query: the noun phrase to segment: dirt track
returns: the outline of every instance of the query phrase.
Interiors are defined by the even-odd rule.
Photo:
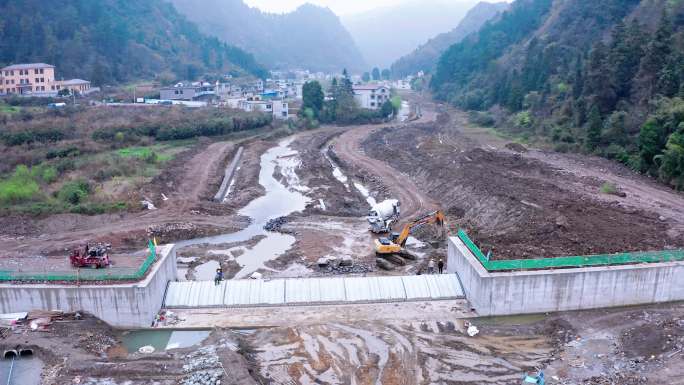
[[[426,197],[407,175],[393,168],[384,162],[367,156],[361,148],[360,144],[370,133],[384,127],[370,127],[362,126],[351,129],[332,141],[333,151],[350,168],[360,168],[377,177],[387,186],[391,193],[392,198],[399,199],[401,204],[402,218],[406,220],[415,217],[428,210],[434,210],[437,206],[432,200]]]

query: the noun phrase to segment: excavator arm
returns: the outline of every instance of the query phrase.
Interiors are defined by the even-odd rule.
[[[434,211],[404,226],[402,231],[394,242],[402,247],[404,247],[407,240],[413,229],[418,228],[424,225],[429,224],[436,224],[441,227],[445,226],[444,225],[445,219],[445,215],[440,211]]]

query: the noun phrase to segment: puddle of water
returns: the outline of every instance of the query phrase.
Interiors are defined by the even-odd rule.
[[[155,352],[159,352],[167,350],[191,347],[200,343],[209,337],[210,331],[206,330],[184,331],[162,330],[141,330],[125,333],[122,337],[122,342],[128,353],[136,353],[142,346],[154,346]]]
[[[278,146],[271,148],[261,156],[260,165],[259,183],[265,188],[266,194],[250,202],[247,206],[240,210],[239,214],[251,218],[251,224],[239,232],[185,241],[177,243],[179,248],[196,244],[217,244],[243,242],[260,235],[267,236],[250,249],[246,249],[244,253],[235,259],[243,268],[236,274],[235,278],[242,278],[263,267],[265,262],[276,258],[290,249],[295,242],[295,238],[290,235],[266,231],[262,228],[269,220],[304,210],[311,199],[301,193],[309,189],[301,185],[295,171],[301,163],[296,151],[288,148],[294,138],[290,138],[280,142]],[[277,166],[286,183],[293,183],[287,186],[273,176]],[[208,280],[214,280],[212,275]]]
[[[399,109],[398,115],[397,117],[400,122],[404,122],[408,120],[410,113],[410,105],[408,101],[402,101],[400,111]]]
[[[21,357],[14,360],[14,365],[12,369],[11,378],[9,378],[10,373],[10,369],[12,366],[12,359],[0,359],[0,383],[11,385],[41,385],[41,375],[44,365],[42,361],[35,357]]]
[[[348,191],[349,189],[347,182],[348,184],[348,179],[346,175],[342,172],[340,168],[332,159],[327,152],[328,151],[323,151],[324,156],[328,161],[332,167],[333,168],[333,172],[332,173],[334,178],[335,178],[340,182],[345,185]]]
[[[355,187],[366,199],[366,200],[370,207],[374,207],[377,203],[376,198],[372,197],[369,190],[359,182],[355,182],[353,183]]]
[[[211,260],[197,266],[194,268],[195,274],[195,280],[202,281],[210,281],[214,280],[216,274],[216,270],[220,267],[220,262],[213,260]]]
[[[177,267],[177,280],[180,281],[187,281],[187,280],[186,276],[189,269],[185,267]]]
[[[236,182],[236,178],[235,176],[240,169],[242,167],[237,167],[235,170],[233,177],[230,182],[223,199],[222,202],[224,202],[228,201],[230,193],[231,193],[234,188],[235,182]]]

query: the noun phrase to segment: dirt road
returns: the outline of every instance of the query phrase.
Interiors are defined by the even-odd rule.
[[[435,210],[438,206],[436,202],[428,197],[425,193],[410,177],[404,170],[394,168],[384,161],[366,155],[361,143],[372,133],[385,128],[392,127],[392,125],[378,125],[376,126],[365,126],[353,127],[331,141],[333,151],[344,163],[343,167],[346,167],[350,172],[359,168],[381,180],[383,185],[389,189],[392,198],[400,200],[401,206],[402,222],[407,221],[430,210]],[[414,122],[399,125],[401,127],[410,124],[435,122],[436,114],[433,104],[425,104],[422,109],[424,115]],[[392,153],[392,149],[387,149],[388,153]]]

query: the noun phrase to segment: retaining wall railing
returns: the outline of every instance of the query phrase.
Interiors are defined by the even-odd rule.
[[[655,263],[679,261],[684,261],[684,250],[667,250],[647,252],[634,252],[611,254],[605,254],[582,256],[573,256],[549,258],[502,260],[491,260],[487,258],[464,231],[465,230],[458,230],[458,237],[481,263],[483,267],[489,271],[535,270],[548,269],[571,268],[648,263]]]

